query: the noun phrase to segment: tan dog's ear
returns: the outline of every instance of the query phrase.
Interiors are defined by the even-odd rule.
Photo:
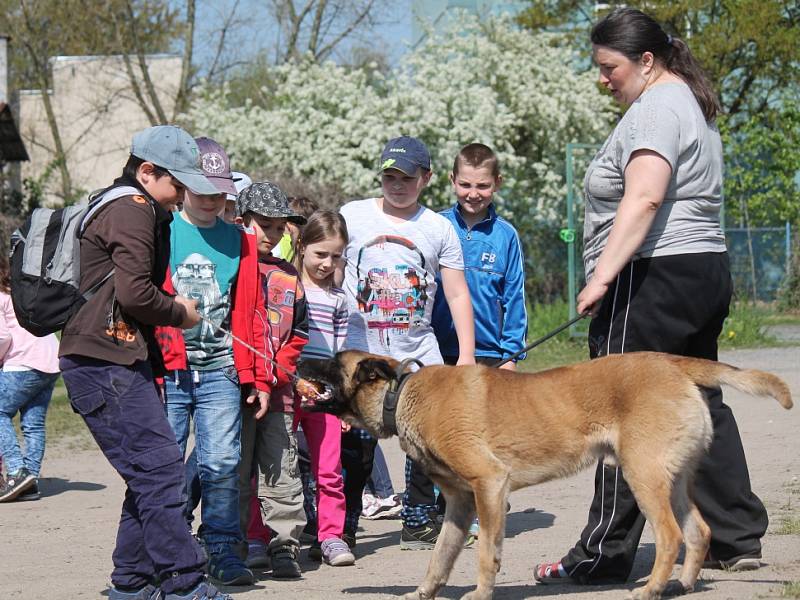
[[[360,362],[353,378],[359,383],[363,383],[379,379],[388,380],[392,380],[396,378],[395,372],[386,361],[378,359],[365,359]]]

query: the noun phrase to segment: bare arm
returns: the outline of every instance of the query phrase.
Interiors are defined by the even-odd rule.
[[[442,286],[453,320],[459,345],[459,352],[458,365],[475,363],[474,354],[475,347],[474,338],[474,320],[471,300],[468,287],[462,270],[443,267],[441,270]]]
[[[601,254],[591,279],[577,297],[577,312],[582,313],[587,311],[596,312],[603,297],[616,276],[629,261],[642,244],[653,223],[657,212],[663,202],[671,175],[671,168],[668,162],[658,153],[648,150],[640,150],[633,153],[624,173],[624,194],[617,210],[607,243]]]

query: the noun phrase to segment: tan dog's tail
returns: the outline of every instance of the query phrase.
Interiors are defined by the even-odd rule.
[[[792,409],[793,403],[788,385],[781,379],[773,374],[758,370],[750,369],[741,369],[724,363],[701,359],[682,357],[673,357],[674,361],[695,384],[706,387],[718,387],[722,384],[729,385],[741,391],[757,396],[770,396],[777,400],[785,409]]]

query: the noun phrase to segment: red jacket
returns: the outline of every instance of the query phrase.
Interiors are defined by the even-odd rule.
[[[243,340],[271,359],[274,355],[258,264],[258,257],[255,236],[242,232],[241,254],[236,282],[232,291],[231,328],[233,335]],[[272,363],[257,355],[237,341],[233,340],[234,367],[236,367],[241,385],[254,384],[259,391],[271,391],[275,383],[275,375]],[[165,366],[168,371],[187,369],[187,358],[184,338],[180,327],[156,327],[156,338],[163,354]],[[162,288],[167,294],[175,295],[169,268]]]

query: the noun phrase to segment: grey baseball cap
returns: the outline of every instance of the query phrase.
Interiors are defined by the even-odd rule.
[[[218,194],[219,190],[207,179],[200,166],[200,153],[197,144],[190,134],[177,126],[169,125],[161,125],[152,127],[136,133],[133,137],[131,148],[131,154],[165,169],[181,183],[194,193],[201,195],[209,195]]]
[[[286,196],[282,190],[272,182],[254,182],[241,191],[237,198],[237,216],[241,217],[248,212],[271,218],[285,218],[290,222],[302,225],[306,223],[306,218],[291,209]]]

